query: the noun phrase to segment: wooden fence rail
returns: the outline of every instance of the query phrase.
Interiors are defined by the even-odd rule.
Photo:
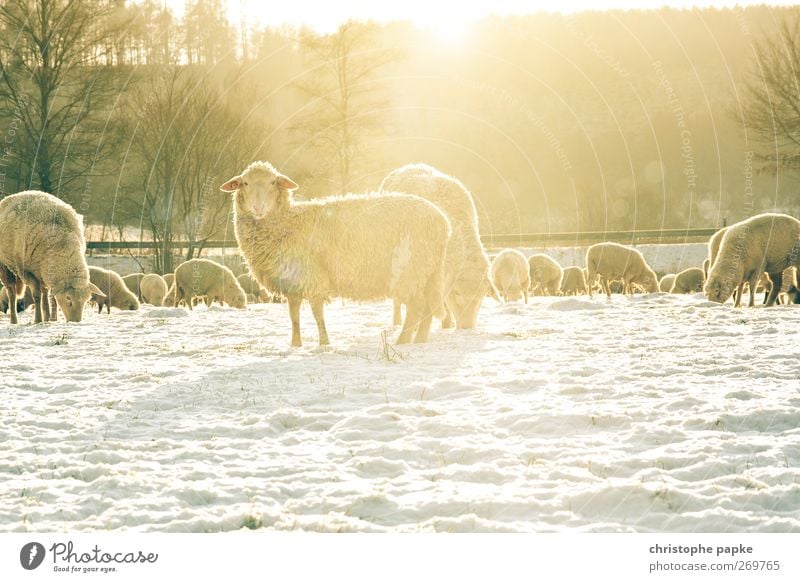
[[[493,248],[511,246],[587,246],[597,242],[608,241],[630,244],[681,244],[707,241],[718,229],[714,228],[692,228],[688,229],[679,229],[608,231],[562,232],[506,234],[485,235],[480,238],[486,247]],[[150,241],[88,241],[87,249],[94,251],[135,250],[150,250],[156,248],[163,248],[163,243]],[[207,249],[237,248],[238,244],[234,239],[223,241],[207,241],[202,247]],[[183,249],[189,246],[189,241],[173,241],[168,247],[174,250]]]

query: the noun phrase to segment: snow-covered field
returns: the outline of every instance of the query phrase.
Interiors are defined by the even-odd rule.
[[[141,311],[99,315],[89,310],[80,324],[29,325],[30,313],[15,328],[0,320],[0,342],[5,362],[0,424],[0,531],[224,531],[259,528],[335,531],[800,531],[800,307],[742,309],[708,304],[702,296],[653,295],[632,297],[532,298],[530,305],[485,302],[478,331],[435,330],[430,344],[393,349],[382,342],[383,331],[391,336],[389,303],[355,304],[332,303],[327,310],[333,349],[319,351],[311,312],[303,310],[304,349],[289,349],[289,323],[285,305],[251,305],[247,311],[199,307],[193,312],[144,306]]]

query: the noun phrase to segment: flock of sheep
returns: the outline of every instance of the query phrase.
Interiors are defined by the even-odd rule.
[[[442,327],[474,328],[484,296],[513,301],[532,294],[549,295],[651,292],[686,293],[704,291],[710,300],[722,303],[734,295],[736,306],[740,305],[745,284],[749,286],[751,307],[760,283],[767,290],[766,304],[800,301],[795,273],[800,263],[800,221],[784,214],[762,214],[720,230],[709,240],[709,255],[704,264],[660,279],[637,249],[608,241],[591,246],[586,253],[586,267],[563,267],[544,253],[527,257],[517,249],[504,249],[490,261],[480,241],[477,215],[471,194],[460,181],[424,164],[408,164],[388,174],[377,193],[300,201],[292,198],[297,185],[266,162],[255,162],[219,188],[232,194],[235,234],[249,273],[236,278],[229,268],[207,259],[192,259],[180,265],[173,274],[134,274],[126,276],[86,264],[82,218],[72,207],[47,193],[29,190],[0,200],[0,307],[9,312],[11,323],[17,323],[17,306],[34,305],[34,323],[56,320],[59,308],[67,321],[80,321],[85,303],[91,298],[99,308],[134,310],[143,302],[156,305],[192,307],[194,300],[218,301],[243,310],[248,302],[286,298],[292,327],[292,346],[301,346],[300,306],[308,300],[318,329],[319,345],[329,344],[323,309],[332,296],[360,301],[390,298],[394,301],[394,324],[403,325],[397,343],[427,342],[433,318],[442,319]]]

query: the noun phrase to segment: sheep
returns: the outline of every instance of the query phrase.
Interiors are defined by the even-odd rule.
[[[24,292],[23,297],[17,299],[16,311],[19,313],[25,311],[28,307],[34,303],[30,289],[26,285]],[[0,290],[0,309],[4,313],[8,313],[10,305],[7,288],[3,287]]]
[[[677,274],[665,274],[659,281],[659,291],[669,293],[671,290]]]
[[[169,302],[165,300],[164,304],[176,306],[182,299],[191,310],[193,305],[192,300],[196,297],[204,297],[207,307],[215,300],[227,303],[230,307],[241,309],[246,307],[246,295],[233,273],[229,268],[219,263],[206,259],[195,258],[183,263],[175,270],[175,281],[168,294]]]
[[[267,162],[253,162],[242,173],[223,184],[219,189],[233,194],[234,228],[239,245],[251,273],[263,287],[287,296],[292,330],[292,347],[302,346],[298,313],[304,298],[308,298],[318,329],[320,346],[329,344],[324,318],[324,302],[331,296],[360,300],[390,298],[406,304],[408,308],[398,343],[427,342],[432,316],[444,318],[444,259],[450,228],[446,217],[435,205],[419,197],[402,194],[373,193],[299,201],[293,199],[292,193],[298,186]]]
[[[248,303],[265,302],[270,301],[269,293],[248,273],[239,275],[237,279],[239,283],[246,293],[253,297],[252,302],[248,297]]]
[[[452,231],[448,241],[445,262],[445,305],[447,313],[442,325],[446,328],[455,325],[459,330],[476,328],[478,313],[484,297],[488,295],[499,301],[499,296],[489,277],[489,260],[480,240],[477,214],[471,193],[459,180],[425,164],[408,164],[392,171],[383,180],[379,190],[383,192],[400,192],[418,196],[429,201],[442,211],[449,221]],[[400,304],[395,301],[393,322],[396,326],[400,323]]]
[[[168,291],[168,287],[166,281],[159,274],[148,274],[141,278],[139,287],[142,296],[143,302],[156,306],[161,306]]]
[[[647,292],[659,292],[659,284],[655,273],[648,265],[641,252],[631,247],[611,242],[603,242],[591,246],[587,251],[586,260],[589,276],[590,296],[592,296],[591,284],[599,277],[608,297],[612,296],[609,282],[621,279],[623,292],[632,294],[634,285],[640,286]]]
[[[126,286],[137,298],[141,302],[143,299],[140,288],[141,282],[145,275],[144,273],[134,273],[127,275],[123,276],[122,279]]]
[[[674,282],[669,293],[678,294],[696,293],[703,291],[704,279],[704,274],[701,268],[694,267],[688,268],[678,273],[675,277]]]
[[[588,293],[588,288],[586,282],[584,271],[582,268],[575,266],[572,266],[564,268],[560,291],[562,295],[575,295]]]
[[[24,284],[30,286],[35,308],[35,323],[50,320],[53,315],[48,296],[54,295],[68,322],[77,322],[81,320],[84,305],[92,293],[103,294],[90,282],[88,268],[84,257],[85,247],[82,219],[71,206],[51,195],[40,191],[24,191],[7,197],[0,202],[0,280],[6,286],[10,304],[15,304]],[[16,310],[10,309],[10,321],[13,325],[18,323]]]
[[[138,310],[140,306],[139,302],[135,294],[130,291],[122,279],[116,272],[98,267],[89,266],[90,281],[102,292],[102,295],[96,294],[92,294],[92,299],[96,301],[98,306],[98,313],[102,313],[104,305],[109,315],[111,306],[115,307],[121,310]]]
[[[724,227],[719,230],[709,239],[708,246],[708,257],[704,262],[704,277],[707,278],[709,270],[713,265],[718,255],[722,239],[727,231],[728,227]]]
[[[743,285],[749,282],[750,290],[749,307],[755,306],[755,296],[758,282],[764,272],[768,273],[773,285],[766,303],[767,307],[773,305],[782,286],[783,272],[787,268],[800,265],[800,221],[786,214],[766,213],[745,220],[728,227],[721,241],[719,253],[710,268],[705,287],[705,292],[709,300],[723,304],[737,289],[738,295],[734,306],[740,306]]]
[[[514,249],[505,249],[496,255],[491,264],[491,275],[494,284],[505,301],[518,301],[520,297],[524,295],[525,304],[528,302],[528,290],[530,286],[530,273],[528,261],[523,253]]]
[[[534,254],[528,260],[532,292],[538,290],[545,295],[557,295],[560,289],[563,275],[563,268],[553,259],[545,254]]]

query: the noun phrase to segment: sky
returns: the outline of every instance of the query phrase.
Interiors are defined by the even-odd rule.
[[[569,13],[585,10],[624,9],[655,9],[665,6],[677,8],[712,7],[759,4],[789,5],[796,4],[797,0],[779,1],[754,0],[576,0],[482,0],[450,1],[432,0],[403,0],[399,2],[380,0],[297,0],[278,2],[263,0],[225,0],[231,20],[238,23],[243,13],[256,19],[260,25],[278,26],[284,24],[306,24],[322,32],[333,31],[340,23],[350,19],[369,19],[381,21],[400,20],[409,20],[422,27],[437,27],[467,23],[492,14],[502,15],[527,13],[540,11]],[[165,0],[178,15],[182,13],[185,0]]]

